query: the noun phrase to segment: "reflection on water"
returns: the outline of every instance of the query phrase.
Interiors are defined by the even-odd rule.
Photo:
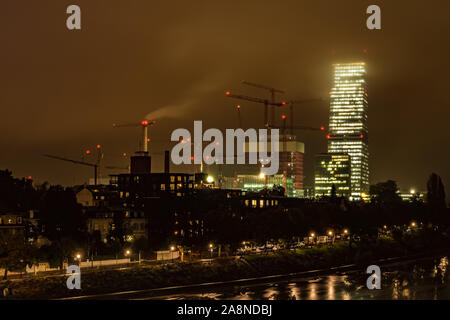
[[[448,277],[448,256],[433,259],[423,260],[408,264],[400,263],[381,267],[382,275],[382,290],[369,290],[366,286],[367,275],[362,271],[308,278],[291,279],[287,281],[254,284],[246,286],[224,286],[193,292],[160,297],[147,297],[151,299],[193,299],[268,300],[339,300],[364,299],[450,299],[450,285]]]

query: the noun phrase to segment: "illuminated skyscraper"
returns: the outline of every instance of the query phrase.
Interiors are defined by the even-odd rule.
[[[351,160],[349,154],[327,153],[315,155],[315,168],[314,191],[315,196],[331,196],[333,185],[337,196],[350,197],[351,175]]]
[[[344,153],[350,155],[351,163],[351,195],[353,199],[359,199],[369,192],[369,161],[368,138],[368,99],[365,63],[334,64],[334,85],[330,93],[330,112],[328,142],[328,153]]]

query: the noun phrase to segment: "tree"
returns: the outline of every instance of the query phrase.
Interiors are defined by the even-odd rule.
[[[53,243],[43,251],[50,252],[52,257],[58,261],[61,268],[65,259],[73,258],[73,252],[77,247],[82,247],[86,240],[86,226],[87,228],[86,217],[82,213],[81,206],[77,203],[75,195],[72,189],[59,186],[52,186],[45,192],[40,206],[39,215],[41,226],[43,230],[43,235]]]
[[[0,170],[0,209],[7,211],[26,211],[32,209],[37,199],[37,194],[32,184],[32,180],[28,179],[18,179],[13,177],[11,171],[7,170]]]
[[[125,212],[121,211],[116,211],[113,216],[113,220],[107,237],[109,243],[113,249],[113,250],[116,255],[123,250],[128,239],[132,235],[132,231],[125,219]]]
[[[5,269],[3,279],[7,280],[7,271],[24,270],[27,264],[32,264],[35,255],[34,248],[28,243],[24,234],[24,228],[18,227],[20,228],[8,228],[0,230],[0,266]]]
[[[284,196],[285,194],[285,188],[283,186],[279,185],[274,185],[272,189],[269,193],[272,196]]]
[[[385,182],[380,182],[374,185],[370,185],[370,192],[373,202],[378,203],[391,203],[400,202],[401,198],[398,194],[398,189],[397,184],[394,180],[389,180]]]
[[[331,197],[332,199],[336,199],[337,197],[336,191],[336,187],[335,184],[332,184],[331,193]]]
[[[139,254],[139,252],[144,252],[148,251],[149,247],[149,242],[147,238],[145,237],[139,237],[133,241],[132,246],[132,250],[137,254]]]
[[[429,179],[427,183],[427,202],[431,207],[436,208],[444,208],[446,207],[444,186],[440,177],[440,176],[435,173],[432,173],[429,178]]]
[[[87,235],[87,247],[86,251],[91,258],[95,256],[96,256],[104,254],[105,250],[105,244],[102,240],[101,234],[100,230],[95,230]]]

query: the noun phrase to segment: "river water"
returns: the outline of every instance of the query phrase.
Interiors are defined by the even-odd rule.
[[[382,278],[380,290],[369,290],[366,286],[367,275],[363,270],[306,278],[294,278],[286,281],[266,282],[248,285],[222,285],[217,287],[200,289],[179,293],[167,295],[135,297],[139,299],[183,299],[196,300],[200,299],[237,300],[338,300],[365,299],[424,299],[428,300],[441,299],[450,299],[450,286],[448,272],[448,256],[431,258],[405,263],[399,263],[381,267]]]

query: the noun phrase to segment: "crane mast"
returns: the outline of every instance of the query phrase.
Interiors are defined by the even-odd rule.
[[[157,122],[153,120],[144,120],[139,123],[118,124],[113,124],[114,129],[115,128],[120,127],[137,127],[142,126],[142,150],[144,152],[148,152],[148,144],[149,140],[148,135],[148,127],[153,125]]]
[[[270,124],[268,120],[268,106],[275,106],[280,107],[286,105],[286,102],[272,102],[267,99],[265,99],[243,95],[233,94],[229,91],[227,91],[226,94],[228,97],[243,100],[249,101],[262,104],[264,105],[264,126],[269,128]]]
[[[243,80],[240,82],[242,83],[249,86],[255,87],[261,89],[267,90],[270,92],[271,96],[271,103],[275,103],[275,94],[278,93],[284,94],[285,92],[282,90],[278,89],[268,86],[255,83]],[[275,110],[274,105],[271,105],[270,116],[270,120],[269,124],[273,125],[275,121]]]

